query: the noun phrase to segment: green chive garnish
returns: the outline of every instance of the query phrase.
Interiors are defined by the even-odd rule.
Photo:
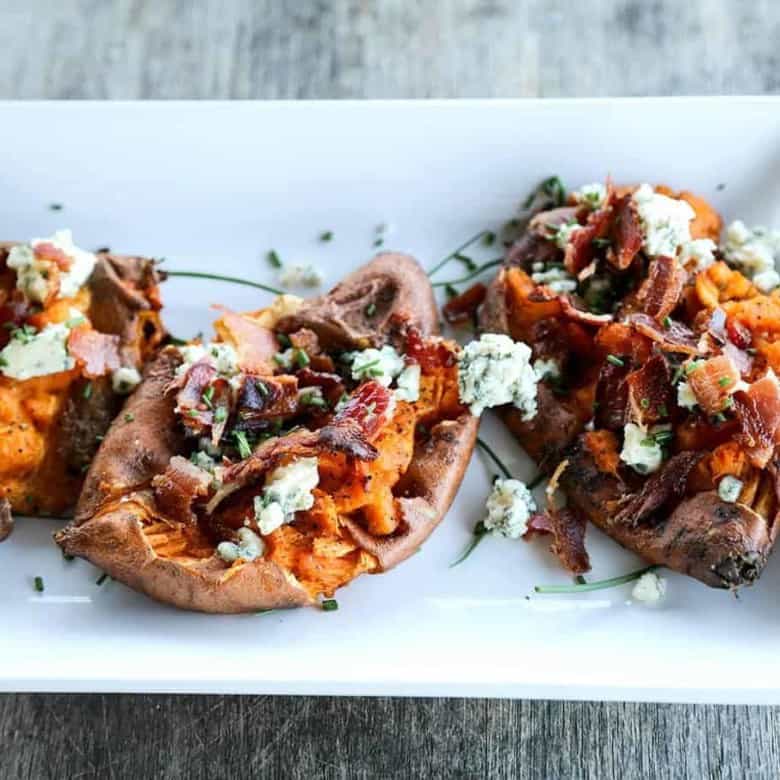
[[[368,317],[373,317],[376,313],[377,308],[375,303],[371,301],[365,308],[365,315]]]
[[[606,360],[610,363],[616,366],[621,367],[625,366],[625,362],[619,357],[613,354],[607,354]]]
[[[103,584],[109,577],[108,573],[103,573],[96,581],[96,585],[99,586],[103,585]]]
[[[474,527],[472,539],[459,557],[449,565],[449,568],[453,568],[457,566],[467,559],[476,548],[483,538],[489,534],[488,530],[484,525],[483,521],[478,521]]]
[[[227,410],[225,406],[220,406],[215,410],[214,415],[214,422],[220,423],[224,421],[227,417]]]
[[[321,233],[319,239],[324,242],[330,242],[333,238],[333,232],[329,230]]]
[[[91,382],[87,382],[84,387],[82,391],[82,395],[84,399],[90,399],[92,395],[93,389]]]
[[[669,316],[665,316],[663,320],[663,324],[666,329],[670,328],[672,323],[671,319]]]
[[[246,435],[243,431],[233,431],[233,435],[235,439],[239,454],[242,460],[249,458],[252,453],[252,451],[248,441]]]
[[[642,409],[648,409],[650,405],[650,402],[648,398],[645,397],[640,400],[640,405]]]
[[[43,578],[39,576],[35,576],[34,581],[34,587],[36,592],[40,593],[44,592],[45,587],[44,586],[44,582]]]
[[[304,368],[310,364],[310,359],[307,353],[302,349],[296,348],[294,355],[294,361],[300,368]]]
[[[339,607],[337,600],[333,599],[326,599],[321,603],[321,607],[323,611],[338,611]]]
[[[541,594],[554,594],[575,593],[599,590],[614,587],[631,582],[638,579],[645,574],[660,568],[656,565],[652,565],[628,574],[608,579],[581,584],[538,586],[533,587],[535,592]]]
[[[271,266],[278,269],[282,267],[282,263],[277,252],[273,249],[267,252],[267,260]]]
[[[727,376],[723,376],[718,380],[718,384],[720,387],[724,387],[724,388],[728,386],[732,383],[732,379],[731,378]]]
[[[125,422],[129,423],[134,421],[135,417],[133,413],[125,413],[124,418]]]
[[[204,403],[209,409],[213,410],[214,408],[212,400],[214,393],[214,386],[210,386],[202,393],[202,399]]]

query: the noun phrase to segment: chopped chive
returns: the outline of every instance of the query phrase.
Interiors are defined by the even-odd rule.
[[[534,592],[541,594],[554,594],[575,593],[599,590],[613,587],[628,583],[638,579],[646,573],[653,571],[660,567],[656,565],[652,565],[642,569],[620,576],[598,581],[590,582],[584,584],[564,585],[534,586]]]
[[[493,245],[496,239],[496,234],[492,231],[485,231],[482,240],[482,244],[489,247]]]
[[[648,409],[650,405],[650,403],[649,398],[643,397],[640,401],[640,405],[642,409]]]
[[[587,581],[583,575],[576,575],[574,578],[574,582],[579,585],[582,585],[587,584]]]
[[[71,561],[75,560],[75,556],[72,555],[63,551],[62,554],[63,559],[68,562],[73,562]]]
[[[723,423],[726,422],[726,416],[721,412],[717,412],[713,417],[714,420],[719,423]]]
[[[466,267],[468,271],[472,272],[476,270],[478,266],[473,259],[468,256],[458,252],[453,257],[460,262]]]
[[[276,335],[277,340],[282,347],[289,348],[291,345],[291,341],[289,337],[286,333],[278,332]]]
[[[675,385],[681,379],[684,372],[684,367],[681,365],[676,368],[671,381],[672,385]]]
[[[214,412],[214,422],[220,423],[224,421],[227,417],[227,409],[223,406],[218,406]]]
[[[722,408],[723,410],[732,408],[734,404],[734,400],[732,396],[729,396],[724,400]]]
[[[8,363],[7,359],[1,355],[0,356],[0,367],[7,367]]]
[[[338,611],[339,607],[337,600],[333,599],[325,599],[321,604],[321,609],[324,611]]]
[[[301,394],[300,401],[303,406],[312,406],[320,408],[328,408],[327,402],[315,392]]]
[[[270,265],[275,268],[278,269],[282,267],[282,263],[277,252],[272,249],[267,252],[267,259]]]
[[[212,400],[214,393],[214,386],[210,386],[202,393],[202,399],[204,403],[209,409],[213,410],[214,408]]]
[[[61,211],[63,208],[63,204],[58,202],[54,202],[49,204],[49,210],[54,211]]]
[[[87,400],[91,398],[93,390],[92,384],[91,382],[87,382],[84,387],[82,391],[82,397]]]
[[[666,329],[670,328],[672,323],[671,319],[669,316],[665,316],[663,320],[663,324]]]
[[[655,432],[654,437],[655,441],[659,444],[667,443],[673,439],[674,435],[673,431],[669,430],[662,430]]]
[[[453,298],[459,295],[458,291],[455,287],[448,283],[445,287],[445,293],[448,298]]]
[[[382,237],[377,237],[373,242],[373,247],[379,247],[383,245],[384,243],[384,238]]]
[[[134,421],[135,417],[133,413],[125,413],[124,418],[125,422],[129,423]]]
[[[613,354],[607,354],[606,360],[610,363],[616,366],[621,367],[625,366],[625,362],[619,357]]]
[[[255,381],[255,387],[262,397],[267,397],[270,393],[268,387],[261,381]]]
[[[308,355],[304,350],[300,348],[296,348],[293,358],[295,362],[300,368],[304,368],[310,364],[310,359]]]
[[[698,369],[701,365],[701,361],[695,360],[684,366],[685,375],[689,375]]]
[[[95,437],[95,440],[100,443],[101,442],[103,441],[105,437],[101,434],[97,434]]]
[[[718,379],[718,384],[720,387],[724,387],[724,388],[728,386],[732,383],[732,379],[728,376],[724,376]]]
[[[39,576],[35,576],[34,581],[34,587],[36,592],[40,593],[44,592],[45,587],[43,578]]]
[[[561,206],[565,203],[566,197],[566,193],[565,186],[560,177],[556,175],[544,180],[541,185],[542,190],[553,199],[556,206]]]
[[[371,301],[365,308],[365,315],[368,317],[372,317],[376,314],[377,308],[375,303]]]
[[[103,585],[103,584],[109,577],[108,573],[103,573],[96,581],[96,585],[99,586]]]
[[[249,458],[252,454],[252,450],[247,439],[246,434],[242,431],[233,431],[233,436],[235,440],[239,454],[242,460]]]
[[[467,559],[476,548],[483,538],[489,534],[489,532],[482,521],[478,521],[473,530],[472,538],[467,546],[459,557],[450,564],[448,568],[453,568],[457,566]]]
[[[328,230],[321,233],[319,237],[320,241],[327,242],[331,241],[333,238],[333,231]]]
[[[194,409],[192,409],[188,411],[188,416],[191,418],[196,418],[200,415],[199,414],[198,410]]]

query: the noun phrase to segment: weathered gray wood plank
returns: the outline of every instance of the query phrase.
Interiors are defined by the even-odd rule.
[[[0,98],[386,98],[764,93],[780,92],[780,5],[774,0],[629,1],[501,0],[256,0],[173,2],[162,0],[7,0],[0,8]],[[780,708],[452,700],[226,697],[17,695],[0,697],[0,778],[289,776],[293,778],[447,776],[478,777],[776,777],[780,759]]]

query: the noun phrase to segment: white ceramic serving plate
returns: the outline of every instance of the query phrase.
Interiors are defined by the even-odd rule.
[[[325,270],[327,286],[373,255],[376,225],[389,224],[385,247],[412,252],[427,267],[478,230],[499,225],[540,179],[556,172],[573,186],[612,175],[618,182],[658,181],[706,195],[729,218],[780,224],[780,100],[731,98],[501,102],[227,103],[0,103],[1,237],[25,239],[70,226],[79,245],[162,256],[170,268],[218,271],[273,282],[264,252],[274,247],[286,262],[313,262]],[[476,454],[450,515],[418,555],[387,575],[361,578],[338,594],[339,612],[309,611],[216,618],[174,611],[110,581],[97,587],[98,571],[84,561],[65,562],[49,538],[59,522],[22,518],[10,540],[0,546],[0,689],[12,691],[165,691],[259,693],[452,695],[780,703],[780,560],[771,560],[760,583],[735,597],[672,574],[664,607],[652,610],[630,602],[631,586],[576,596],[533,596],[534,584],[568,582],[542,540],[530,544],[490,538],[460,567],[450,569],[480,516],[493,468]],[[261,307],[270,297],[246,287],[177,279],[164,285],[166,322],[179,337],[209,328],[212,302],[242,310]],[[625,573],[640,562],[592,528],[587,536],[595,579]],[[494,420],[485,419],[482,430],[521,478],[533,473],[529,462]],[[454,263],[435,278],[456,277],[462,268]],[[35,575],[45,578],[43,595],[32,588]],[[334,231],[331,243],[317,241],[322,230]]]

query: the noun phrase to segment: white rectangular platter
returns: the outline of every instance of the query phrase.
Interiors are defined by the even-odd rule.
[[[273,247],[288,262],[314,263],[325,271],[327,287],[372,255],[377,224],[388,225],[384,247],[412,252],[426,268],[482,228],[497,228],[539,180],[556,173],[573,187],[611,175],[617,182],[661,182],[709,197],[727,218],[780,225],[780,99],[730,98],[573,101],[290,103],[0,103],[0,167],[3,193],[0,238],[24,240],[70,226],[79,245],[166,257],[166,267],[217,272],[274,282],[264,254]],[[652,610],[631,602],[631,586],[581,595],[535,596],[533,585],[569,582],[541,539],[531,543],[489,537],[463,565],[450,569],[480,517],[494,468],[476,453],[451,512],[419,554],[384,576],[364,576],[338,594],[338,612],[307,610],[232,617],[189,614],[159,605],[113,581],[96,586],[100,572],[83,561],[65,562],[50,539],[58,521],[21,518],[11,539],[0,545],[0,689],[10,691],[103,691],[245,693],[445,695],[780,703],[780,560],[770,560],[761,582],[738,597],[671,574],[665,605]],[[179,337],[210,329],[212,302],[239,310],[260,308],[270,297],[256,290],[220,283],[173,279],[164,285],[166,324]],[[640,562],[591,527],[587,537],[595,579],[631,571]],[[534,468],[494,420],[486,418],[481,429],[519,478],[529,478]],[[33,590],[34,576],[44,577],[45,593]],[[455,262],[436,278],[458,275]],[[324,229],[335,235],[330,243],[317,240]]]

